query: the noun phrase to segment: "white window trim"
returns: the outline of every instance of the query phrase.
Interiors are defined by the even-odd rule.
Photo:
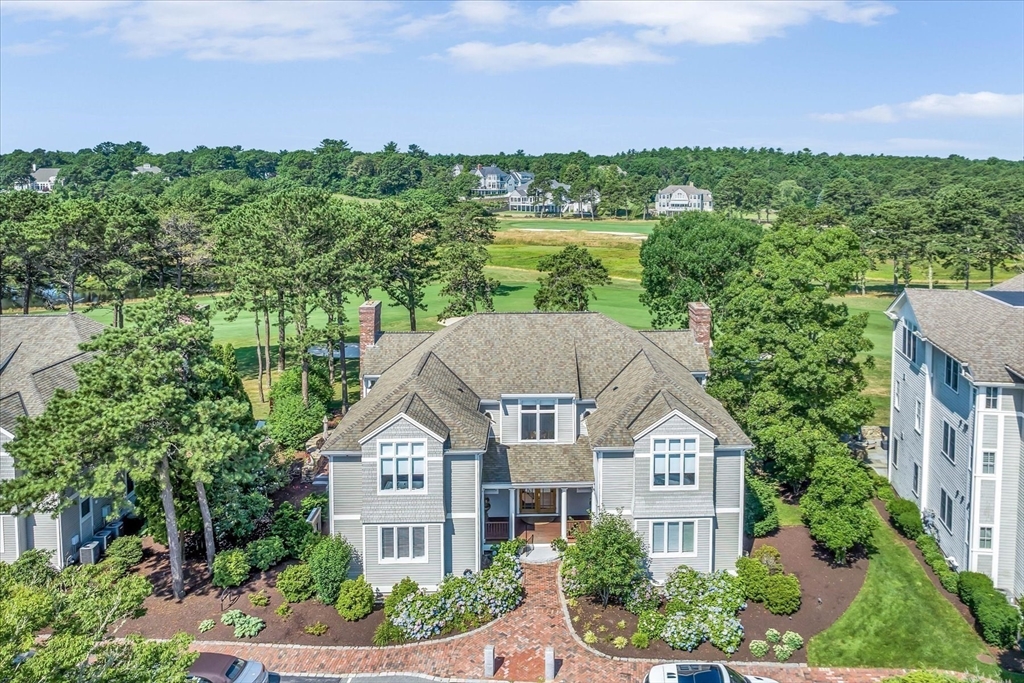
[[[912,471],[912,493],[920,499],[921,475],[922,470],[919,464],[915,462],[914,467]],[[916,480],[913,476],[916,472]]]
[[[985,392],[983,408],[981,409],[997,411],[1000,409],[1001,389],[1000,387],[985,387]],[[988,392],[993,389],[995,390],[995,407],[988,407]]]
[[[893,469],[898,470],[899,468],[899,449],[900,439],[893,436],[890,437],[890,459]]]
[[[699,488],[700,478],[699,473],[700,441],[698,437],[693,435],[685,436],[674,436],[651,436],[649,444],[650,463],[649,474],[649,487],[652,492],[658,492],[688,490],[695,490]],[[680,484],[672,485],[668,483],[668,464],[666,461],[666,484],[655,486],[654,481],[655,457],[654,440],[672,440],[677,439],[681,441],[682,450],[680,452]],[[688,485],[682,483],[685,475],[685,455],[694,455],[694,484]],[[687,441],[695,442],[696,450],[691,452],[684,449]]]
[[[378,549],[377,558],[379,564],[424,564],[429,563],[430,552],[429,545],[429,524],[385,524],[378,527]],[[397,529],[401,527],[410,529],[410,554],[412,551],[412,528],[421,526],[424,530],[424,556],[421,558],[385,558],[382,556],[383,548],[383,528],[395,529],[395,537],[394,544],[396,555],[398,546],[397,535]]]
[[[978,469],[978,476],[995,478],[996,463],[998,456],[996,450],[981,450],[981,460]],[[985,455],[991,453],[993,457],[993,472],[985,472]]]
[[[956,464],[956,453],[957,429],[950,423],[946,420],[943,420],[943,442],[940,446],[940,452],[948,462],[954,465]],[[947,428],[948,426],[948,432],[952,437],[952,447],[948,453],[944,448],[946,440]]]
[[[903,333],[904,337],[901,337],[897,350],[904,358],[912,364],[918,364],[914,356],[916,356],[916,348],[917,343],[916,332],[913,328],[904,321],[903,326],[904,330],[909,331],[909,337],[913,346],[914,353],[910,354],[906,353],[903,348],[903,341],[907,334],[906,332]]]
[[[520,398],[518,401],[518,442],[530,444],[535,443],[546,444],[557,443],[559,435],[558,430],[558,412],[559,404],[558,399],[548,396],[543,397],[529,398]],[[554,419],[554,438],[550,439],[523,439],[523,417],[524,413],[523,408],[524,403],[532,403],[539,406],[541,401],[554,401],[552,414]],[[529,413],[536,415],[538,421],[537,428],[538,434],[540,430],[540,410]]]
[[[901,385],[901,380],[897,378],[894,382],[893,393],[893,407],[896,411],[900,411]]]
[[[950,389],[955,393],[959,394],[959,383],[960,375],[962,371],[962,367],[959,361],[948,355],[945,356],[944,371],[944,378],[943,382],[946,387]],[[956,372],[952,373],[950,371],[950,363],[954,364]],[[952,383],[946,380],[955,378],[956,386],[954,387]]]
[[[426,439],[390,439],[377,441],[376,476],[377,495],[388,496],[392,495],[409,496],[426,495],[428,490],[429,467],[427,454],[428,446]],[[424,485],[422,489],[412,489],[412,467],[411,462],[415,457],[411,455],[407,457],[410,462],[410,489],[381,489],[381,461],[385,459],[398,460],[399,456],[390,456],[386,458],[382,455],[382,446],[387,444],[423,444],[424,454],[422,458],[424,462]],[[397,464],[396,466],[396,477],[397,475]]]
[[[990,552],[993,550],[994,542],[994,526],[992,525],[983,524],[978,527],[978,541],[977,550],[981,551]],[[988,547],[983,546],[981,536],[984,529],[989,531]]]
[[[699,529],[698,520],[694,518],[679,518],[675,519],[659,519],[649,520],[648,525],[648,538],[650,539],[651,555],[652,558],[695,557],[698,555],[698,531]],[[653,525],[656,523],[680,523],[680,547],[682,546],[683,532],[683,524],[690,523],[694,524],[693,544],[694,550],[691,552],[656,552],[653,548]],[[667,527],[666,529],[666,544],[667,542]]]
[[[924,405],[920,399],[915,399],[914,429],[918,434],[922,434],[924,418]]]

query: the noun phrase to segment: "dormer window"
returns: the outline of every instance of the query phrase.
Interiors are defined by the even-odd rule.
[[[657,438],[652,440],[652,488],[693,486],[697,484],[696,475],[697,441],[693,439],[671,438]]]
[[[520,441],[555,441],[555,409],[556,401],[552,399],[542,399],[530,400],[522,400],[520,407],[521,433]]]

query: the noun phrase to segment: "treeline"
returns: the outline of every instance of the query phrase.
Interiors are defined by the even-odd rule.
[[[773,148],[663,148],[592,156],[584,152],[530,156],[521,151],[489,155],[429,154],[416,144],[401,152],[394,142],[375,152],[354,151],[345,140],[324,139],[315,149],[276,152],[225,146],[155,154],[140,142],[106,143],[76,152],[16,150],[0,157],[0,187],[10,188],[29,179],[33,166],[61,168],[58,192],[98,197],[125,192],[132,194],[194,193],[249,194],[282,187],[303,186],[362,197],[392,197],[414,189],[436,190],[454,185],[463,194],[475,181],[469,173],[454,179],[451,172],[456,163],[468,170],[477,164],[496,165],[506,170],[523,170],[571,184],[601,185],[604,210],[642,215],[645,203],[660,186],[690,183],[713,191],[718,208],[746,212],[769,212],[794,204],[810,206],[829,203],[848,216],[864,215],[870,207],[887,198],[933,199],[940,188],[957,184],[979,192],[988,201],[999,204],[1024,198],[1024,175],[1021,162],[996,159],[972,160],[953,155],[947,158],[813,154],[810,150],[786,153]],[[161,168],[161,173],[132,173],[145,162]]]

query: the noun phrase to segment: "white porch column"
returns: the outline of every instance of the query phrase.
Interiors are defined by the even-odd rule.
[[[567,540],[567,488],[563,487],[560,489],[561,519],[561,537]]]
[[[516,536],[515,532],[516,512],[516,490],[510,487],[509,492],[509,513],[508,536],[509,540],[513,540]]]

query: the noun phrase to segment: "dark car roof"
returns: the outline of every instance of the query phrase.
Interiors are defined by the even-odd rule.
[[[210,679],[222,680],[232,663],[236,661],[236,657],[231,655],[216,653],[203,652],[189,670],[189,675]]]

